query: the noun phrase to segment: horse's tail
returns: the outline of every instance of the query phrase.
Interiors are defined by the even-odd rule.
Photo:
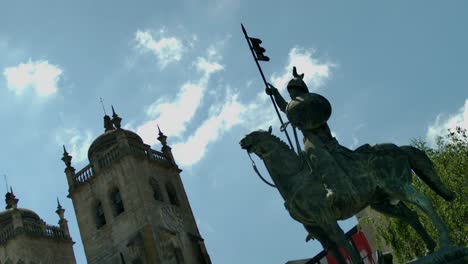
[[[403,146],[399,148],[401,148],[408,156],[411,168],[421,180],[423,180],[430,188],[447,201],[451,201],[455,199],[455,193],[448,189],[442,182],[436,171],[432,162],[426,154],[421,150],[417,148],[410,146]]]

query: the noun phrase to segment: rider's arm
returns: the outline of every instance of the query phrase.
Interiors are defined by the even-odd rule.
[[[276,88],[269,84],[269,87],[266,88],[265,91],[268,95],[273,95],[276,103],[280,109],[281,111],[285,112],[286,110],[287,103]]]

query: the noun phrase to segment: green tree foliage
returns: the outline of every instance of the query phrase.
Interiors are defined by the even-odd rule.
[[[414,140],[412,145],[426,152],[432,161],[440,177],[447,187],[456,193],[457,197],[454,201],[448,202],[444,200],[434,192],[417,177],[413,177],[413,182],[418,190],[430,198],[435,206],[438,213],[449,228],[452,241],[455,245],[468,246],[468,140],[467,131],[461,128],[458,128],[453,131],[449,131],[448,135],[439,138],[435,149],[430,148],[423,140]],[[393,254],[399,263],[405,263],[417,257],[424,256],[426,252],[425,244],[410,226],[405,223],[393,218],[379,218],[372,220],[380,239],[393,248]],[[438,241],[436,231],[427,217],[418,211],[422,223],[437,243]]]

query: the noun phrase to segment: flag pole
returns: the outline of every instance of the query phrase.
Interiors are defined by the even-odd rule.
[[[268,84],[265,77],[261,67],[256,56],[255,55],[254,50],[251,43],[245,28],[241,22],[241,24],[242,30],[248,44],[253,57],[266,87],[268,87]],[[284,121],[283,120],[279,112],[278,108],[272,95],[271,93],[270,95],[269,95],[275,110],[277,114],[281,124],[281,127],[284,127]],[[285,127],[284,130],[284,131],[286,135],[287,139],[292,150],[294,151],[294,148],[292,144],[291,140],[287,131]]]

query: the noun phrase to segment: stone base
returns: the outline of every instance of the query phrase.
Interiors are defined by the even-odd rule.
[[[468,264],[468,248],[460,247],[449,247],[435,252],[419,259],[417,259],[407,263],[408,264]]]

